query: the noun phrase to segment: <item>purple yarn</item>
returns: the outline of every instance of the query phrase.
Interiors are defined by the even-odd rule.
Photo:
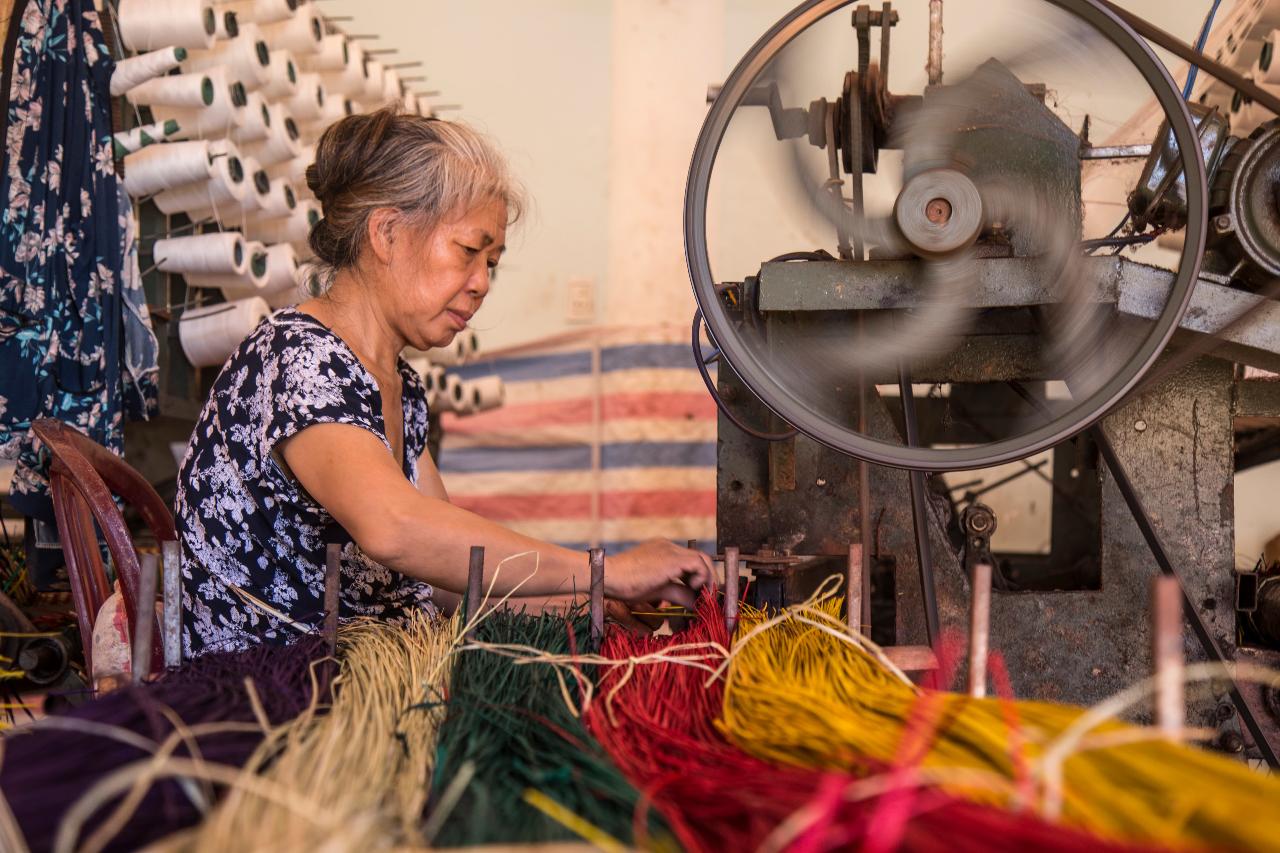
[[[297,716],[312,703],[312,664],[327,657],[327,645],[321,636],[307,636],[286,647],[260,645],[233,653],[209,653],[145,686],[125,688],[58,715],[63,719],[87,720],[127,729],[160,744],[174,729],[162,711],[165,706],[187,725],[211,722],[257,722],[244,679],[250,678],[267,717],[275,725]],[[133,746],[95,733],[37,728],[28,732],[13,732],[4,738],[0,786],[33,852],[51,849],[64,814],[83,793],[108,773],[151,754]],[[154,783],[137,810],[106,850],[130,851],[199,822],[201,814],[174,780],[168,779]],[[200,754],[212,763],[241,767],[263,739],[259,731],[211,733],[196,738]],[[314,666],[322,704],[327,702],[334,664],[327,662]],[[119,797],[98,810],[81,831],[82,841],[113,811]],[[180,745],[173,755],[185,757],[191,753]]]

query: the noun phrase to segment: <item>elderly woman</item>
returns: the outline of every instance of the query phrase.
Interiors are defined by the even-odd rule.
[[[501,156],[480,135],[460,124],[385,111],[343,119],[324,133],[306,182],[324,209],[308,240],[331,283],[324,294],[264,320],[227,361],[200,416],[180,471],[176,510],[183,551],[185,654],[244,647],[255,642],[282,643],[322,621],[326,545],[341,545],[340,613],[397,620],[465,589],[470,545],[486,546],[485,583],[498,596],[555,597],[589,588],[587,555],[532,539],[452,505],[426,447],[428,412],[420,379],[399,355],[407,345],[423,350],[446,345],[465,328],[487,294],[503,252],[507,225],[517,217],[521,203]],[[711,574],[705,555],[656,540],[607,559],[604,589],[611,599],[688,603]]]

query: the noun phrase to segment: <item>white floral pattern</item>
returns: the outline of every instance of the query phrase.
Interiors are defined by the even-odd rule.
[[[224,365],[198,421],[180,471],[176,504],[178,528],[183,550],[184,654],[243,648],[257,642],[282,644],[297,636],[297,629],[237,591],[244,592],[301,626],[318,627],[322,619],[326,545],[332,542],[342,545],[340,616],[367,615],[400,622],[412,609],[431,608],[431,586],[406,577],[367,558],[345,530],[278,465],[272,455],[279,442],[308,426],[321,423],[349,423],[372,431],[388,448],[377,383],[340,338],[308,314],[289,308],[263,321]],[[424,390],[416,373],[402,361],[405,477],[417,484],[417,460],[426,447],[428,415]]]

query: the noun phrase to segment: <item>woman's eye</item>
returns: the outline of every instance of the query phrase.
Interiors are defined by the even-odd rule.
[[[472,247],[464,244],[460,244],[464,250],[467,254],[473,256],[481,251],[478,247]]]

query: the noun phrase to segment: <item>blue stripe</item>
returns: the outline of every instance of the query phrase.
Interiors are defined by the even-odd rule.
[[[442,473],[471,473],[492,472],[589,470],[591,466],[591,447],[582,445],[556,445],[515,448],[493,448],[477,447],[457,449],[442,448],[439,468]],[[713,467],[716,462],[716,442],[632,442],[605,444],[601,450],[601,466],[606,469],[644,467]]]
[[[537,381],[591,373],[591,354],[585,350],[566,353],[516,358],[503,358],[463,365],[452,369],[463,381],[493,374],[500,375],[505,382]]]
[[[606,542],[602,545],[608,554],[616,554],[644,543],[640,541],[617,541],[615,542]],[[590,543],[584,542],[557,542],[554,543],[570,550],[585,551],[590,550]],[[705,553],[714,554],[715,540],[699,540],[697,550]],[[688,541],[671,539],[680,546],[685,546]]]
[[[603,372],[641,368],[670,368],[691,369],[695,367],[690,344],[636,344],[607,348],[602,351],[601,366]]]
[[[451,368],[463,381],[494,374],[500,375],[507,382],[537,381],[589,374],[591,370],[591,353],[585,350],[547,355],[491,359]],[[689,369],[695,367],[690,347],[685,344],[633,344],[604,348],[601,353],[601,372],[644,368]]]

